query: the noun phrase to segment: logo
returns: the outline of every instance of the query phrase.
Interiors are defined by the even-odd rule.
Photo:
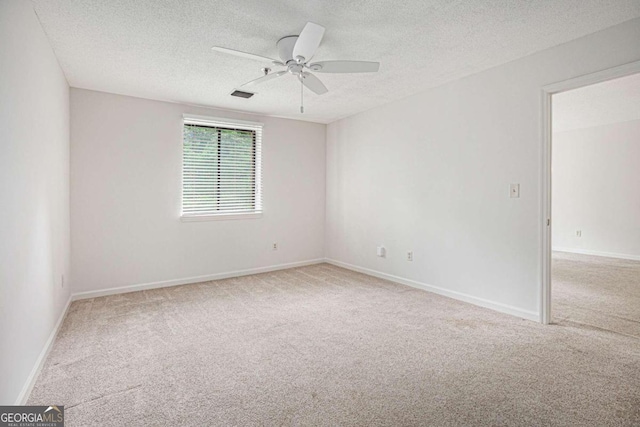
[[[54,405],[50,406],[0,406],[0,427],[64,427],[64,406],[59,406]]]

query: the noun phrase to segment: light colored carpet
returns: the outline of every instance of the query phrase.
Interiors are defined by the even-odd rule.
[[[640,340],[594,328],[542,325],[325,264],[213,282],[118,295],[74,302],[28,403],[33,404],[65,404],[68,427],[89,425],[112,426],[272,426],[636,426],[640,424]]]
[[[640,338],[640,261],[627,260],[558,252],[554,252],[552,274],[552,311],[553,321],[559,324],[580,324],[604,329]]]

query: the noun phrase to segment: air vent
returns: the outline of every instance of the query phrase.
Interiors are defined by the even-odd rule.
[[[231,94],[231,96],[233,96],[243,98],[250,98],[255,94],[253,93],[237,90],[234,90]]]

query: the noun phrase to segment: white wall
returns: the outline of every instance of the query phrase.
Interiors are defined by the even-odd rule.
[[[52,333],[69,297],[69,87],[29,1],[3,0],[0,4],[0,289],[0,405],[15,404],[20,396],[45,345]],[[61,277],[64,273],[66,279],[65,286],[61,288]]]
[[[640,259],[640,120],[636,120],[606,125],[553,133],[553,200],[553,247],[558,250]],[[582,232],[581,238],[576,235],[577,229]]]
[[[545,85],[634,61],[640,60],[640,20],[633,20],[612,28],[416,95],[330,124],[327,130],[327,257],[340,262],[434,286],[448,294],[530,318],[538,318],[541,281],[541,100],[541,88]],[[520,183],[521,198],[509,199],[509,183]],[[377,258],[375,247],[383,243],[388,249],[387,259]],[[406,262],[406,250],[414,250],[414,262]],[[407,84],[417,76],[408,76]]]
[[[322,258],[324,253],[325,193],[325,125],[291,120],[240,114],[77,89],[71,89],[71,177],[72,271],[74,278],[74,292],[85,292],[243,270]],[[263,122],[263,217],[258,219],[194,222],[182,223],[179,218],[181,202],[182,113],[242,119]],[[272,242],[278,242],[279,250],[271,250]]]

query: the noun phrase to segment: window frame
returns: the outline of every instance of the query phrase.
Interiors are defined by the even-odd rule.
[[[262,135],[264,124],[260,122],[254,122],[225,118],[205,116],[189,114],[183,114],[181,125],[181,188],[180,221],[185,222],[220,220],[251,219],[261,218],[263,213],[262,198]],[[185,167],[184,154],[184,135],[185,125],[191,125],[211,127],[234,130],[244,130],[255,131],[255,162],[254,166],[255,186],[255,190],[254,201],[255,209],[244,212],[208,212],[200,214],[188,213],[184,213],[184,171]]]

